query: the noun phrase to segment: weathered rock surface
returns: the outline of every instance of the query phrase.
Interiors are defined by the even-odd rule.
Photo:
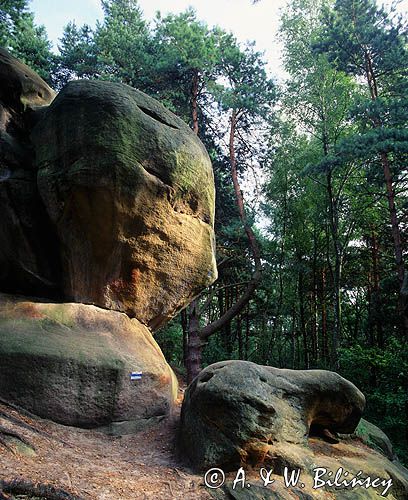
[[[214,188],[211,164],[204,147],[189,127],[155,100],[128,86],[109,82],[74,81],[68,84],[57,97],[34,129],[32,136],[35,147],[39,189],[49,215],[56,226],[62,249],[63,293],[69,300],[94,304],[128,313],[154,329],[166,321],[216,278],[213,225],[214,207]]]
[[[5,50],[0,47],[0,101],[4,104],[17,111],[22,111],[25,107],[42,106],[47,105],[52,101],[55,96],[55,92],[33,71],[26,65],[12,56]]]
[[[278,462],[264,464],[253,469],[245,468],[245,484],[251,487],[242,487],[242,483],[238,482],[233,489],[233,482],[236,477],[236,471],[228,474],[224,485],[219,489],[210,491],[217,500],[365,500],[378,500],[385,497],[389,500],[406,500],[408,496],[408,471],[398,462],[390,460],[356,440],[346,439],[335,445],[327,443],[317,438],[310,438],[307,446],[279,443],[275,449],[275,456],[280,459],[280,467],[277,466]],[[354,478],[365,479],[370,478],[370,484],[366,489],[365,484],[357,484],[352,488],[333,484],[337,473],[338,475],[338,484],[346,480],[350,481]],[[300,470],[299,479],[296,486],[286,486],[285,481],[285,467],[287,467],[287,477]],[[275,481],[265,486],[260,473],[262,467],[266,468],[262,472],[264,477],[271,472],[267,479]],[[321,485],[320,481],[331,481],[332,484]],[[326,469],[327,473],[321,474],[320,468]],[[373,483],[376,478],[380,479]]]
[[[356,428],[365,406],[365,397],[355,386],[335,373],[321,370],[296,371],[273,368],[242,361],[228,361],[212,364],[200,373],[186,391],[181,418],[180,447],[194,466],[202,470],[216,464],[230,471],[244,463],[255,463],[272,448],[274,443],[306,444],[310,429],[317,432],[327,429],[333,432],[351,433]]]
[[[253,468],[252,479],[247,479],[252,488],[242,490],[242,484],[234,489],[230,482],[216,494],[216,498],[283,499],[301,498],[332,499],[380,498],[390,479],[393,483],[388,497],[400,500],[408,498],[408,472],[400,464],[369,448],[357,437],[362,431],[362,427],[353,435],[365,407],[365,399],[362,393],[351,383],[335,373],[322,370],[311,370],[303,371],[279,369],[242,361],[228,361],[211,365],[201,372],[187,389],[182,409],[178,445],[181,456],[188,460],[192,468],[203,471],[216,467],[229,471],[236,471],[242,466],[248,472]],[[341,480],[359,477],[358,472],[363,470],[364,477],[379,478],[384,482],[368,489],[358,486],[351,491],[327,485],[314,489],[315,470],[318,466],[326,468],[332,475],[325,475],[323,480],[333,480],[338,469],[349,472],[349,477],[341,474]],[[301,478],[296,487],[289,488],[284,483],[285,467],[289,475],[293,471],[301,470]],[[276,481],[266,489],[263,485],[259,473],[261,466],[274,471],[270,478]],[[337,439],[337,433],[348,434]]]
[[[155,100],[128,86],[107,82],[73,81],[57,96],[40,77],[5,51],[0,49],[0,292],[45,298],[62,303],[45,304],[41,299],[17,299],[0,295],[0,395],[41,416],[66,424],[81,426],[102,426],[119,433],[138,429],[142,420],[146,422],[168,413],[175,396],[175,378],[147,327],[156,330],[216,278],[214,239],[214,184],[210,160],[202,144],[190,128]],[[130,371],[144,371],[143,380],[130,382]]]
[[[4,50],[0,48],[0,229],[0,290],[21,293],[34,293],[56,296],[59,277],[58,255],[56,237],[38,192],[36,179],[37,175],[33,165],[33,152],[29,137],[31,128],[41,113],[41,108],[49,104],[56,95],[49,86],[28,67],[10,55]]]
[[[361,441],[371,448],[376,450],[391,460],[396,460],[396,455],[393,449],[392,443],[386,434],[379,428],[370,422],[362,418],[352,436],[361,439]]]
[[[173,316],[217,276],[214,253],[214,185],[211,163],[203,145],[187,125],[155,100],[129,86],[108,82],[75,81],[68,84],[54,100],[55,94],[41,78],[5,51],[0,50],[0,233],[0,291],[97,305],[129,314],[154,330]]]
[[[42,303],[0,294],[0,396],[38,415],[65,424],[86,427],[96,427],[118,422],[133,422],[137,425],[155,417],[169,414],[177,394],[177,381],[148,329],[135,319],[131,319],[122,313],[104,310],[91,305]],[[130,381],[130,372],[142,372],[141,380]]]

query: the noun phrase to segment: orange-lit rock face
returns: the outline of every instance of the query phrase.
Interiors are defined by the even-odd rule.
[[[39,191],[48,214],[56,227],[61,250],[61,259],[63,296],[70,300],[87,303],[125,312],[154,329],[169,319],[198,293],[216,279],[213,226],[214,206],[214,186],[211,164],[204,147],[188,126],[153,99],[125,85],[102,82],[77,81],[69,84],[58,96],[33,130],[32,139],[35,149]]]

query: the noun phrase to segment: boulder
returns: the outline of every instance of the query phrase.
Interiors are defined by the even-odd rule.
[[[93,304],[125,312],[155,330],[189,303],[200,291],[216,279],[213,224],[214,216],[214,183],[210,160],[202,144],[189,127],[155,100],[127,85],[100,81],[74,81],[67,85],[48,108],[32,132],[39,190],[47,211],[56,228],[61,246],[62,284],[63,294],[68,300]]]
[[[180,449],[196,469],[203,470],[216,464],[227,470],[232,470],[245,463],[257,463],[262,456],[277,443],[290,443],[306,445],[309,433],[322,433],[327,430],[332,432],[351,433],[355,430],[365,406],[365,396],[352,384],[334,372],[319,370],[288,370],[262,366],[247,361],[226,361],[211,365],[203,370],[186,390],[181,416]]]
[[[378,451],[391,460],[395,460],[396,456],[391,442],[387,435],[379,428],[370,422],[362,418],[352,436],[359,438],[368,446]]]
[[[165,416],[170,413],[177,395],[177,380],[148,329],[135,319],[131,319],[123,313],[101,309],[91,305],[68,303],[44,303],[0,294],[0,394],[2,398],[21,406],[35,414],[63,424],[84,427],[98,427],[119,422],[123,426],[126,422],[133,423],[133,429],[160,416]],[[141,372],[141,376],[131,381],[131,372]]]
[[[371,449],[353,435],[360,420],[365,404],[365,397],[354,385],[336,373],[322,370],[289,370],[257,365],[247,361],[227,361],[210,365],[201,372],[187,389],[182,407],[178,443],[179,454],[195,469],[203,472],[217,467],[227,473],[225,484],[211,491],[217,499],[294,499],[381,499],[384,493],[389,499],[402,500],[408,498],[408,472],[402,465]],[[365,484],[338,484],[343,481],[368,477],[371,481],[366,489]],[[290,476],[299,472],[299,478],[296,484],[289,485],[285,483]],[[274,480],[266,486],[261,476]],[[333,483],[337,473],[338,485]],[[242,470],[245,477],[242,483]]]
[[[385,457],[356,440],[346,439],[335,445],[327,443],[317,438],[310,438],[308,446],[304,446],[287,443],[277,444],[275,452],[275,466],[270,463],[263,464],[253,469],[245,467],[245,488],[239,480],[234,485],[234,480],[243,476],[236,471],[227,474],[225,482],[219,489],[209,490],[217,500],[280,500],[379,500],[385,497],[389,500],[406,500],[408,496],[408,470],[397,462],[392,462]],[[333,484],[337,475],[337,485],[343,481],[350,481],[355,478],[366,481],[361,484],[357,484],[353,487],[337,486]],[[294,473],[296,478],[299,471],[299,477],[295,485],[288,486],[285,477],[289,477]],[[281,468],[276,466],[278,457],[281,461]],[[272,482],[266,485],[262,477]],[[322,485],[321,481],[333,483]],[[327,469],[325,473],[320,469]]]
[[[204,288],[216,279],[214,232],[214,183],[211,163],[203,145],[187,125],[154,99],[126,85],[111,82],[77,81],[69,83],[57,96],[39,76],[4,50],[0,50],[0,237],[0,291],[67,301],[92,304],[126,313],[155,330],[184,307]]]
[[[0,291],[56,296],[60,274],[59,270],[56,234],[52,227],[37,189],[37,175],[33,165],[33,151],[29,136],[31,128],[42,112],[42,107],[47,106],[53,99],[55,94],[49,86],[27,66],[13,57],[4,50],[0,48],[0,233]]]
[[[189,127],[155,100],[128,86],[110,82],[75,81],[67,85],[57,96],[39,76],[4,50],[0,50],[0,291],[11,295],[0,295],[0,396],[38,415],[69,425],[104,428],[115,433],[132,432],[169,413],[175,397],[176,385],[175,378],[150,332],[165,323],[217,277],[214,238],[214,182],[210,160],[202,144]],[[143,371],[142,377],[130,380],[131,371]],[[12,298],[15,294],[44,299]]]

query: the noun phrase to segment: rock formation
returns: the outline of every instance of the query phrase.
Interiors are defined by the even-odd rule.
[[[32,135],[36,158],[39,191],[47,211],[56,227],[61,247],[62,282],[63,295],[70,300],[94,304],[128,313],[154,329],[161,325],[192,300],[195,295],[216,278],[213,242],[214,190],[211,162],[203,146],[187,125],[152,98],[126,85],[108,82],[76,81],[68,84],[59,94],[34,129]]]
[[[129,86],[108,82],[75,81],[70,83],[57,95],[32,71],[5,51],[0,51],[0,293],[0,396],[44,417],[66,424],[91,427],[153,419],[169,412],[176,396],[176,380],[151,334],[191,301],[203,288],[215,280],[217,274],[214,255],[214,184],[210,160],[202,144],[189,127],[155,100]],[[130,372],[142,372],[142,380],[130,381]]]
[[[0,290],[4,292],[28,293],[55,297],[58,293],[57,289],[60,278],[59,261],[55,232],[47,215],[36,185],[37,174],[34,167],[34,152],[29,137],[31,129],[41,115],[41,110],[53,100],[55,94],[42,79],[26,66],[12,57],[4,50],[0,49],[0,227]]]
[[[392,480],[389,497],[400,500],[408,498],[408,472],[396,461],[390,461],[394,456],[386,437],[374,426],[364,422],[356,429],[365,406],[365,399],[362,393],[351,383],[335,373],[322,370],[290,370],[267,367],[244,361],[228,361],[210,365],[199,374],[186,391],[182,409],[178,445],[180,453],[194,469],[202,471],[217,467],[225,471],[236,471],[241,467],[259,471],[262,466],[273,470],[273,478],[277,485],[272,488],[251,488],[250,492],[239,493],[242,488],[232,489],[231,483],[226,483],[223,494],[219,492],[217,498],[292,499],[294,493],[299,498],[380,498],[384,488],[377,487],[353,489],[352,496],[343,488],[324,487],[313,490],[314,471],[318,466],[334,473],[342,467],[352,477],[363,471],[365,477],[380,478],[384,481]],[[301,470],[304,487],[275,489],[284,482],[280,476],[285,474],[285,466],[289,472]],[[364,435],[363,442],[376,444],[381,454],[364,445],[358,437]]]
[[[2,397],[19,405],[38,415],[64,424],[85,427],[97,427],[116,422],[146,420],[168,414],[177,395],[177,380],[148,329],[135,319],[131,319],[124,313],[105,310],[89,305],[70,303],[39,303],[0,294],[0,344],[1,352],[0,375],[0,393]],[[131,372],[141,373],[141,377],[131,381]]]
[[[109,82],[74,81],[68,84],[53,101],[54,93],[35,73],[2,50],[0,56],[1,111],[0,130],[0,211],[6,215],[0,220],[0,235],[3,243],[0,250],[0,291],[92,304],[126,313],[155,330],[188,304],[203,288],[214,281],[217,275],[214,253],[214,184],[210,160],[201,142],[185,123],[152,98],[126,85]]]
[[[290,443],[304,445],[311,431],[317,433],[326,429],[332,432],[353,433],[365,408],[365,396],[352,384],[334,372],[319,370],[287,370],[258,365],[244,361],[228,361],[212,364],[200,373],[186,391],[181,418],[181,446],[195,467],[203,470],[215,463],[227,470],[232,470],[244,463],[254,464],[275,443]]]

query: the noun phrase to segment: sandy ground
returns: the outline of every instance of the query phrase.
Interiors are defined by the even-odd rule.
[[[29,456],[17,451],[16,447],[9,443],[12,451],[0,443],[0,478],[4,480],[22,479],[43,483],[51,484],[81,497],[85,500],[104,500],[181,499],[188,500],[212,498],[205,489],[203,478],[190,472],[174,456],[174,440],[178,418],[178,414],[161,422],[156,426],[137,434],[119,437],[108,436],[100,432],[67,427],[44,420],[30,417],[0,403],[0,426],[17,433],[28,441],[35,449],[35,456]]]

